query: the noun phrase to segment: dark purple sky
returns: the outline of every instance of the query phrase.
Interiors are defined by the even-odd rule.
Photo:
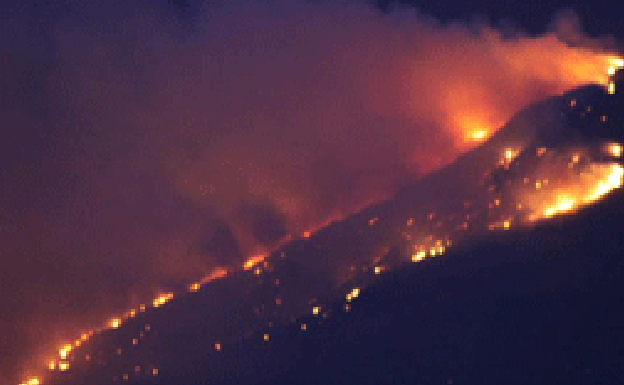
[[[581,34],[573,14],[549,12],[554,24],[544,25],[538,31],[559,31],[530,38],[508,25],[494,28],[482,20],[447,24],[406,6],[385,13],[365,2],[240,2],[194,3],[182,8],[174,4],[66,2],[42,7],[33,2],[8,7],[2,18],[0,75],[3,101],[0,107],[0,242],[3,246],[0,280],[2,316],[0,320],[0,350],[13,352],[0,365],[0,378],[13,377],[15,364],[44,351],[114,312],[151,296],[156,291],[190,281],[218,265],[238,264],[250,253],[269,248],[287,234],[297,234],[392,194],[399,185],[448,163],[471,146],[464,143],[466,131],[483,127],[493,131],[524,105],[590,81],[602,61],[592,53],[577,54],[556,37],[596,46],[609,45],[603,40],[590,40]]]

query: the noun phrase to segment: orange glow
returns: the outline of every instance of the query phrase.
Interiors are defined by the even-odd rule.
[[[269,341],[270,337],[269,334],[264,334],[263,336],[263,340],[265,341]]]
[[[486,130],[481,129],[477,129],[477,130],[468,131],[466,139],[469,141],[477,142],[481,142],[488,138],[488,131]]]
[[[549,218],[559,213],[567,212],[573,209],[575,205],[575,201],[571,198],[567,196],[559,196],[556,203],[552,206],[545,209],[542,214],[544,218]]]
[[[59,356],[63,359],[65,359],[71,351],[73,346],[68,344],[59,350]]]
[[[198,282],[189,285],[188,291],[192,292],[196,292],[200,290],[203,285],[212,281],[226,277],[228,273],[228,269],[221,267],[215,269],[209,274],[205,276]],[[245,262],[244,269],[247,270],[245,267],[248,265],[249,260]],[[261,262],[261,260],[256,260],[252,265]]]
[[[48,369],[52,371],[56,369],[56,361],[52,360],[53,361],[49,361],[48,365]]]
[[[222,347],[220,342],[216,342],[214,345],[215,350],[220,351],[221,351],[221,349]]]
[[[33,378],[29,380],[28,379],[27,385],[40,385],[40,380],[37,378]]]
[[[69,363],[66,361],[61,361],[60,363],[59,361],[58,367],[60,371],[67,371],[69,368]]]
[[[614,82],[610,82],[608,85],[608,93],[611,94],[615,94],[616,89],[615,88],[615,84]]]
[[[412,258],[412,262],[419,262],[425,259],[426,257],[426,252],[424,251],[419,251],[413,255]]]
[[[503,158],[501,161],[502,164],[506,164],[507,165],[511,163],[519,154],[520,152],[518,149],[506,148],[504,152]]]
[[[121,324],[121,319],[117,318],[113,318],[115,319],[111,319],[108,324],[110,328],[115,329],[117,329]]]
[[[309,238],[310,238],[311,234],[311,232],[309,231],[304,231],[302,235],[302,237],[306,239]]]
[[[544,191],[539,195],[532,197],[531,205],[538,207],[528,218],[529,222],[546,218],[550,218],[558,214],[571,212],[579,208],[599,200],[613,190],[621,187],[624,173],[624,168],[615,162],[610,164],[593,164],[581,173],[577,182],[558,188],[553,191]]]
[[[611,156],[614,157],[620,157],[622,156],[623,146],[617,143],[610,143],[605,146],[605,152]]]
[[[170,301],[173,297],[173,293],[166,293],[160,295],[152,301],[153,307],[159,307]]]
[[[157,368],[155,368],[152,370],[152,374],[153,376],[157,376],[159,372]]]
[[[264,261],[266,257],[266,255],[265,254],[261,254],[259,255],[253,256],[246,260],[243,266],[244,270],[250,270],[258,264]]]

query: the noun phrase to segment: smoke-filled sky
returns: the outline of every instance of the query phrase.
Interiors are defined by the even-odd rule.
[[[554,21],[540,36],[526,35],[517,28],[492,26],[483,21],[443,23],[408,6],[383,13],[365,2],[320,3],[296,2],[209,2],[197,6],[191,18],[172,5],[64,3],[41,14],[34,6],[14,7],[2,20],[0,75],[2,79],[0,158],[0,239],[2,245],[0,351],[4,351],[0,379],[14,375],[16,363],[82,328],[163,288],[185,283],[220,265],[239,264],[249,254],[269,249],[289,234],[296,235],[391,195],[399,186],[452,162],[457,156],[479,143],[469,139],[474,132],[492,133],[525,105],[580,85],[605,82],[605,58],[599,48],[613,48],[613,41],[584,37],[577,17],[570,11],[552,15]]]

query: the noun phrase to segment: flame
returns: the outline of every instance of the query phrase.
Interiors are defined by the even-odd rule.
[[[617,157],[617,158],[621,157],[623,149],[622,145],[617,143],[610,143],[605,146],[605,152],[611,156],[613,157]]]
[[[154,308],[159,307],[165,304],[170,301],[174,297],[173,293],[166,293],[160,295],[152,301],[152,304]]]
[[[112,329],[118,329],[121,324],[122,320],[119,318],[114,318],[109,321],[109,327]]]
[[[555,189],[550,196],[541,200],[545,203],[528,217],[529,221],[539,220],[570,212],[599,200],[613,190],[621,187],[624,174],[624,168],[617,163],[610,164],[592,164],[588,172],[583,176],[579,187],[571,186],[567,189]],[[585,62],[563,61],[558,64],[563,72],[568,71],[570,78],[564,86],[570,86],[590,81],[605,86],[609,94],[615,93],[615,84],[611,78],[616,72],[624,67],[624,58],[592,54]],[[495,132],[511,115],[512,110],[500,112],[485,107],[475,110],[458,110],[463,111],[454,115],[455,131],[460,131],[464,142],[483,142]],[[58,351],[59,361],[48,361],[47,369],[65,371],[71,366],[67,360],[73,348],[72,344],[66,344]],[[440,244],[426,246],[422,244],[417,252],[412,255],[412,261],[416,262],[445,253],[446,248]],[[187,289],[192,292],[199,291],[204,284],[228,275],[228,269],[218,268],[197,282],[190,284]],[[137,312],[134,308],[119,317],[108,320],[107,325],[97,330],[118,329],[126,319],[134,317]],[[267,258],[267,254],[260,254],[251,257],[244,262],[243,270],[254,270],[258,275],[263,271],[257,265]],[[519,149],[505,148],[501,161],[507,166],[519,155]],[[164,293],[153,299],[152,306],[157,308],[174,299],[174,293]],[[623,149],[621,144],[611,143],[605,146],[605,152],[613,157],[621,157]],[[321,227],[344,216],[344,214],[324,221],[313,229],[302,232],[302,238],[308,238]],[[514,223],[512,219],[504,219],[489,226],[509,230]],[[525,60],[518,56],[515,61],[512,54],[510,67],[516,69],[526,65]],[[81,335],[80,339],[73,342],[76,348],[93,336],[94,332],[90,331]],[[462,105],[465,100],[456,95],[451,95],[451,109]],[[360,288],[354,288],[347,296],[347,302],[357,298],[360,293]],[[37,376],[28,380],[24,385],[40,385],[41,381]],[[548,180],[535,181],[535,188],[543,190]],[[321,310],[320,306],[313,306],[312,313],[317,316]],[[600,62],[606,65],[606,71],[597,71]],[[374,269],[375,274],[380,274],[384,269],[377,265]],[[370,218],[369,225],[374,226],[379,218]],[[545,147],[538,150],[538,156],[546,153]],[[578,164],[578,155],[571,160],[573,165]],[[140,304],[139,311],[144,313],[146,306]],[[221,346],[218,342],[214,348],[220,350]],[[572,100],[569,105],[576,106],[576,101]],[[269,337],[266,333],[263,338],[268,341]],[[517,207],[525,207],[520,202]],[[157,374],[156,368],[153,375]],[[410,219],[408,226],[412,224]]]
[[[262,254],[254,256],[253,256],[248,259],[244,262],[243,269],[246,270],[250,270],[256,266],[258,264],[264,261],[267,256],[266,254]]]
[[[527,217],[529,221],[534,221],[546,218],[551,218],[556,215],[575,211],[579,208],[593,203],[601,199],[612,191],[621,187],[622,185],[624,173],[624,167],[617,163],[603,164],[597,164],[595,163],[590,165],[586,171],[580,175],[580,179],[577,183],[546,193],[538,198],[543,202],[543,206]]]
[[[474,142],[481,142],[486,140],[488,136],[488,131],[484,129],[478,129],[474,130],[468,130],[466,137],[466,140]]]
[[[228,273],[227,269],[223,267],[219,267],[214,270],[209,274],[204,277],[199,281],[189,285],[188,290],[191,292],[196,292],[200,290],[202,286],[214,280],[226,277]],[[244,268],[245,270],[249,270],[245,267],[247,267],[249,260],[245,263]],[[261,261],[259,260],[254,263],[258,263]],[[252,265],[250,268],[254,266]]]

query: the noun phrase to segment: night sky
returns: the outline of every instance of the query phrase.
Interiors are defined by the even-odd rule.
[[[421,178],[437,172],[482,143],[470,137],[480,129],[490,136],[526,106],[588,84],[604,83],[604,52],[622,52],[621,6],[613,2],[387,1],[158,1],[130,2],[5,2],[2,8],[0,136],[0,234],[2,266],[0,273],[0,384],[15,384],[66,340],[127,308],[135,307],[164,291],[178,291],[220,266],[240,266],[249,256],[270,252],[301,236],[391,197]],[[338,281],[330,272],[346,269],[352,261],[310,255],[303,263],[311,271],[322,271],[314,288]],[[222,294],[244,303],[243,292]]]

